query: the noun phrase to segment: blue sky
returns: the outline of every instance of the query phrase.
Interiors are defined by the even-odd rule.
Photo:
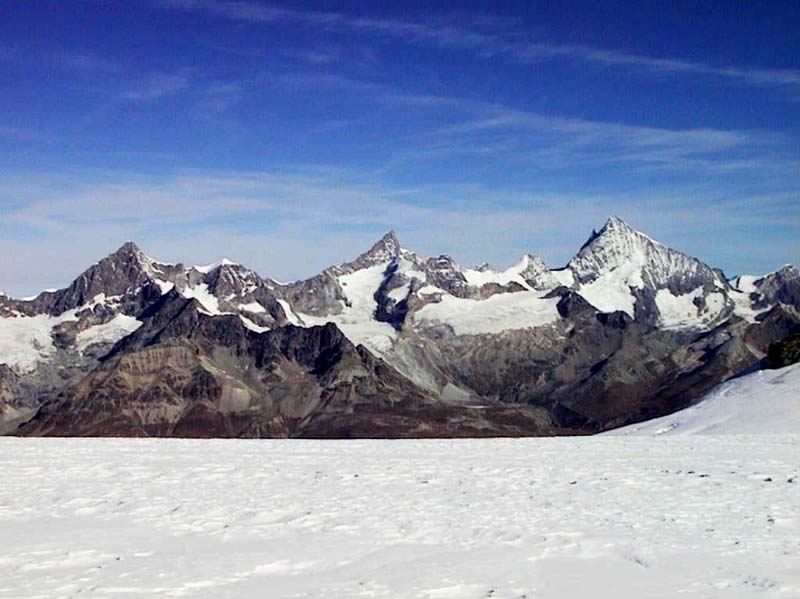
[[[563,265],[592,231],[614,213],[661,241],[733,273],[769,271],[798,259],[800,231],[800,4],[794,1],[694,3],[566,2],[368,3],[183,0],[70,1],[14,0],[0,4],[0,289],[16,295],[65,284],[86,266],[131,238],[156,258],[204,264],[225,255],[278,279],[300,278],[356,255],[392,227],[404,245],[425,255],[449,253],[465,265],[488,261],[503,267],[530,250],[554,266]]]

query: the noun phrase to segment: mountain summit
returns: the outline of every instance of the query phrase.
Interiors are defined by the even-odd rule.
[[[347,271],[353,271],[371,267],[389,262],[399,256],[401,249],[399,241],[394,231],[391,230],[384,235],[368,250],[353,261],[343,264],[341,269]]]

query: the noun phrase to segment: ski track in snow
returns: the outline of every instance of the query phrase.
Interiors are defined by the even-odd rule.
[[[665,598],[800,597],[800,473],[797,450],[800,434],[769,436],[596,437],[535,439],[378,441],[82,439],[0,439],[0,597],[94,597],[443,598]]]

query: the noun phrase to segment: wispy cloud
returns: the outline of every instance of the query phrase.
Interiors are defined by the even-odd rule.
[[[154,74],[142,78],[130,84],[124,89],[118,92],[118,96],[123,99],[137,101],[143,101],[152,100],[184,91],[188,89],[191,85],[190,80],[187,76],[178,74]]]
[[[284,23],[291,25],[313,27],[330,31],[389,38],[411,44],[475,51],[477,56],[486,58],[500,56],[517,62],[528,63],[559,59],[577,60],[606,67],[626,67],[657,75],[690,75],[712,77],[753,85],[800,86],[800,70],[734,66],[709,62],[649,56],[623,50],[599,48],[594,46],[528,39],[510,23],[463,16],[456,20],[442,18],[426,21],[412,21],[390,18],[372,18],[325,11],[306,11],[266,5],[249,1],[183,0],[159,0],[158,5],[168,9],[191,12],[201,12],[220,18],[258,24]]]
[[[565,262],[590,232],[601,225],[609,214],[617,213],[666,242],[693,253],[705,247],[700,239],[714,231],[718,240],[731,238],[745,228],[792,226],[786,212],[800,200],[796,193],[723,195],[701,185],[610,194],[580,194],[503,191],[476,184],[447,183],[409,188],[377,182],[363,182],[357,175],[336,169],[308,167],[287,171],[255,172],[185,172],[155,179],[114,174],[115,183],[73,184],[70,191],[59,185],[27,196],[4,213],[0,249],[24,257],[5,265],[0,275],[0,286],[23,293],[34,292],[37,285],[65,284],[75,273],[67,269],[70,264],[87,265],[129,238],[137,241],[157,257],[200,263],[226,255],[281,280],[307,276],[327,266],[352,258],[389,228],[397,229],[406,245],[425,254],[448,252],[467,265],[488,259],[499,265],[511,263],[525,250],[539,253],[555,266]],[[737,243],[741,254],[758,247],[758,239],[743,238]],[[60,251],[76,252],[74,261],[47,260]],[[789,259],[786,246],[771,253],[777,265]],[[13,187],[4,186],[2,198],[16,197]],[[702,257],[715,263],[713,247]],[[27,275],[29,288],[18,284]],[[70,239],[87,240],[77,247]],[[16,182],[23,189],[29,189],[24,181]],[[758,209],[740,210],[749,204]]]
[[[537,43],[522,43],[509,46],[506,50],[520,60],[533,61],[563,57],[580,60],[606,66],[632,67],[640,70],[662,75],[671,75],[689,74],[711,76],[753,84],[800,85],[800,71],[789,69],[744,68],[683,60],[671,58],[653,57],[615,50],[602,49],[584,45],[568,45]]]
[[[384,172],[406,164],[440,158],[463,156],[485,156],[512,164],[526,163],[531,167],[575,168],[582,164],[613,165],[630,169],[651,168],[691,171],[730,172],[748,170],[765,174],[790,173],[797,163],[791,136],[756,130],[730,130],[705,127],[679,129],[562,117],[518,109],[502,104],[454,96],[429,95],[403,92],[372,82],[356,81],[345,77],[304,73],[277,82],[295,89],[317,90],[323,87],[361,94],[359,101],[397,107],[429,108],[433,111],[447,109],[447,124],[432,128],[419,123],[393,139],[395,148]]]

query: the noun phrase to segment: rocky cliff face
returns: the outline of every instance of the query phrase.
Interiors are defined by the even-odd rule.
[[[67,288],[22,301],[0,295],[0,433],[69,435],[272,436],[415,436],[528,435],[594,432],[664,414],[680,408],[718,382],[760,365],[769,346],[795,331],[800,321],[800,272],[790,265],[763,277],[740,276],[728,282],[720,271],[655,241],[612,217],[562,269],[552,269],[530,253],[509,269],[465,268],[446,255],[426,259],[402,247],[392,231],[355,260],[329,268],[309,280],[283,285],[227,260],[203,268],[155,262],[130,242],[85,271]]]
[[[543,410],[529,409],[453,410],[400,375],[362,347],[354,347],[334,324],[307,328],[288,326],[260,334],[250,330],[234,315],[212,317],[203,312],[199,303],[172,292],[139,330],[120,343],[87,377],[44,404],[18,432],[27,435],[47,435],[228,437],[455,436],[499,433],[508,429],[493,422],[496,417],[515,418],[520,422],[518,434],[532,430],[545,430],[552,424]]]

